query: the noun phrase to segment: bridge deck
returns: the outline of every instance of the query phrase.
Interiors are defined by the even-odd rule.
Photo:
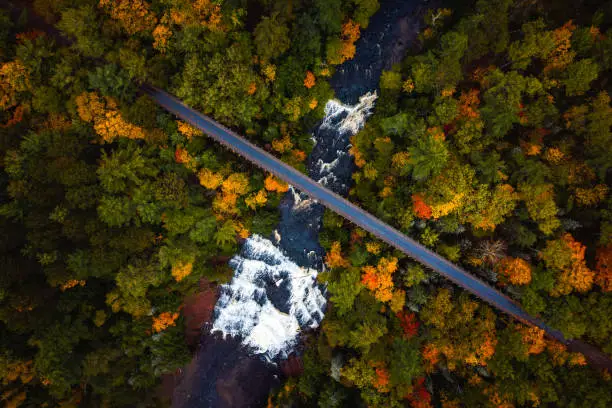
[[[417,261],[439,273],[456,284],[498,309],[525,323],[539,327],[549,336],[570,347],[581,342],[565,339],[561,332],[548,326],[541,320],[532,316],[522,309],[516,302],[456,265],[452,263],[385,223],[286,164],[205,115],[190,108],[176,98],[161,90],[150,86],[143,86],[143,90],[148,94],[160,105],[177,116],[201,130],[213,139],[267,171],[304,192],[324,205]],[[612,368],[612,360],[600,351],[589,348],[590,353],[586,353],[587,359],[596,365]]]

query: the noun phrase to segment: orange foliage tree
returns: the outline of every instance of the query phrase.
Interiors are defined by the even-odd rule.
[[[541,329],[537,327],[519,326],[518,325],[517,330],[522,334],[522,341],[527,347],[527,354],[540,354],[545,350],[546,346],[545,332]]]
[[[356,49],[354,43],[359,39],[360,35],[360,25],[356,23],[349,19],[342,27],[342,31],[341,35],[343,42],[342,48],[341,55],[343,61],[353,58]]]
[[[175,326],[177,320],[179,316],[178,312],[173,313],[169,312],[163,312],[158,316],[153,316],[153,322],[152,326],[154,331],[158,333],[162,331],[171,326]]]
[[[113,19],[118,21],[128,34],[132,35],[142,31],[151,30],[157,21],[155,15],[150,9],[149,3],[144,0],[100,0],[99,5],[107,11]]]
[[[553,36],[555,44],[555,49],[546,57],[546,65],[543,72],[547,72],[551,70],[558,70],[567,67],[573,60],[575,56],[575,52],[571,51],[571,40],[572,34],[576,27],[571,20],[570,20],[561,27],[557,29],[553,32]]]
[[[332,243],[330,250],[326,253],[326,261],[327,265],[331,268],[343,268],[349,266],[349,262],[342,257],[341,245],[339,241],[336,241]]]
[[[436,365],[440,360],[440,352],[434,344],[430,343],[425,345],[421,353],[422,358],[423,362],[423,365],[425,372],[430,373],[434,371]]]
[[[467,92],[462,93],[459,99],[459,111],[462,118],[474,119],[479,118],[480,114],[478,110],[478,106],[480,103],[479,94],[479,90],[475,89],[471,89]]]
[[[288,184],[280,180],[273,176],[274,175],[269,174],[266,178],[264,182],[264,186],[267,191],[283,193],[288,191]]]
[[[172,30],[166,25],[160,24],[155,27],[152,34],[153,34],[154,40],[153,47],[163,53],[167,50],[169,40],[172,35]]]
[[[376,299],[382,302],[390,302],[391,309],[395,312],[399,312],[402,308],[405,295],[405,291],[398,289],[394,290],[393,279],[392,281],[393,273],[398,269],[398,259],[394,257],[389,258],[383,257],[379,261],[376,267],[367,265],[362,268],[362,284],[369,290],[373,292]]]
[[[2,124],[0,124],[0,128],[7,128],[15,125],[19,123],[23,120],[23,116],[25,111],[25,109],[23,105],[20,105],[16,106],[13,112],[12,116],[6,123]]]
[[[383,393],[389,392],[389,388],[390,376],[388,369],[383,365],[375,368],[375,375],[372,384],[377,391]]]
[[[575,290],[579,292],[585,292],[591,289],[596,274],[587,267],[584,258],[585,251],[586,247],[574,239],[571,234],[567,233],[561,239],[548,241],[546,248],[542,251],[541,256],[547,266],[557,272],[557,281],[555,286],[551,291],[551,295],[556,296],[566,295]]]
[[[328,50],[328,57],[329,63],[336,65],[336,64],[340,64],[349,59],[353,58],[356,50],[355,43],[360,36],[360,25],[350,20],[342,25],[342,29],[340,39],[339,49],[335,50],[330,54]]]
[[[496,270],[502,279],[502,283],[506,281],[514,285],[524,285],[531,282],[531,266],[524,260],[519,258],[505,257],[496,266]]]
[[[316,81],[316,79],[314,75],[311,71],[307,71],[306,74],[304,81],[304,86],[309,89],[313,87],[315,85]]]

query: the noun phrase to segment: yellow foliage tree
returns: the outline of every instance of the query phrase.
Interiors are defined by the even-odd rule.
[[[407,93],[409,94],[412,93],[415,87],[414,82],[412,78],[409,78],[403,82],[402,85],[402,90]]]
[[[170,14],[171,21],[175,24],[184,25],[199,25],[207,28],[213,31],[223,31],[221,8],[218,2],[211,0],[193,0],[187,1],[175,2],[175,6],[171,9]]]
[[[273,140],[272,143],[272,148],[276,151],[280,153],[283,153],[290,150],[293,146],[293,144],[290,139],[289,135],[285,134],[282,138]]]
[[[206,188],[211,190],[215,190],[222,184],[224,179],[222,175],[214,172],[206,168],[202,168],[198,174],[198,178],[201,185]]]
[[[560,164],[563,160],[565,157],[564,153],[559,149],[554,147],[547,149],[544,155],[544,159],[553,164]]]
[[[124,120],[122,116],[118,110],[111,111],[107,111],[102,119],[94,123],[94,128],[97,134],[101,136],[103,141],[109,143],[118,137],[125,137],[131,139],[145,139],[145,134],[143,129]]]
[[[608,186],[604,184],[599,184],[591,188],[576,188],[575,195],[577,203],[582,206],[588,207],[595,206],[601,202],[605,199],[609,190]]]
[[[124,120],[118,109],[116,102],[110,98],[102,98],[96,92],[84,93],[79,95],[74,99],[77,106],[77,112],[82,120],[94,124],[94,129],[104,142],[111,143],[116,137],[125,137],[131,139],[142,139],[146,137],[143,129]]]
[[[181,121],[177,121],[177,127],[179,132],[183,135],[190,141],[193,137],[202,135],[202,132],[198,129],[185,122]]]
[[[246,194],[249,190],[249,179],[245,174],[241,173],[233,173],[223,181],[222,185],[222,189],[223,193],[228,194],[235,194],[239,196]]]
[[[445,288],[441,288],[433,299],[425,306],[420,315],[423,322],[430,327],[431,340],[428,351],[434,360],[445,358],[447,367],[453,371],[459,363],[485,366],[494,353],[497,343],[495,327],[496,317],[491,309],[472,300],[466,296],[459,296],[458,301],[453,301],[450,291]]]
[[[435,220],[449,214],[458,209],[464,204],[465,193],[457,193],[450,201],[429,206],[431,207],[432,216]]]
[[[410,154],[407,152],[397,152],[399,153],[395,153],[392,157],[392,164],[395,169],[400,170],[404,168],[408,165],[410,164]]]
[[[272,82],[275,80],[276,76],[276,65],[267,63],[262,66],[262,72],[267,82]]]
[[[172,266],[171,274],[178,283],[184,278],[189,275],[190,275],[193,269],[193,262],[179,262]]]
[[[366,243],[366,251],[372,254],[377,255],[380,253],[381,247],[379,243],[374,241],[372,241]]]
[[[5,110],[17,105],[18,101],[17,97],[19,93],[28,90],[30,86],[29,79],[29,75],[26,68],[21,61],[17,60],[4,63],[0,68],[0,109]]]
[[[257,208],[262,206],[266,204],[267,200],[267,194],[265,189],[262,189],[258,191],[258,192],[251,195],[245,199],[245,204],[250,208],[254,210]]]

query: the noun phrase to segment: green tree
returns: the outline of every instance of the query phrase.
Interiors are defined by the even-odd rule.
[[[567,95],[580,95],[590,89],[591,82],[597,79],[599,72],[599,65],[591,59],[582,59],[569,65],[564,73],[564,77],[562,81],[566,88]]]
[[[254,40],[257,51],[257,54],[265,60],[269,60],[279,56],[289,49],[290,45],[289,29],[279,20],[277,14],[274,14],[269,17],[263,17],[256,27],[254,33]]]

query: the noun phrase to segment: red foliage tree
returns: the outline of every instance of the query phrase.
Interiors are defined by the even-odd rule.
[[[399,311],[396,315],[400,321],[400,324],[402,328],[405,338],[408,339],[418,334],[418,329],[420,325],[419,321],[418,321],[415,313],[407,313],[403,311]]]
[[[604,292],[612,292],[612,244],[608,244],[607,246],[598,248],[597,253],[597,259],[596,274],[595,279],[597,284],[601,287]]]
[[[412,408],[431,408],[431,394],[427,390],[424,385],[425,377],[421,377],[416,380],[413,388],[413,392],[407,395],[406,398],[409,402]]]
[[[413,194],[412,196],[413,206],[413,210],[416,216],[423,219],[427,219],[431,218],[432,214],[432,209],[424,202],[423,197],[419,194]]]

